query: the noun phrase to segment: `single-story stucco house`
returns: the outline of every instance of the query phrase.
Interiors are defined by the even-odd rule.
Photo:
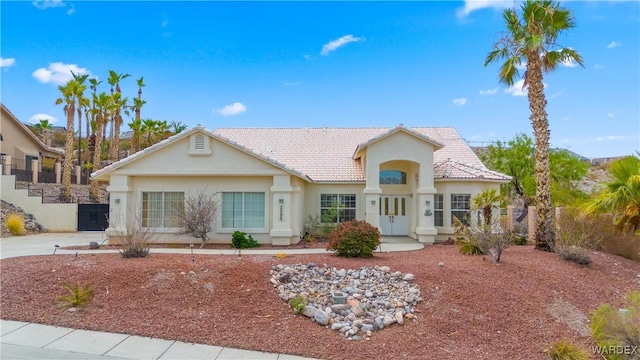
[[[211,131],[199,125],[93,173],[93,179],[109,182],[110,212],[108,236],[115,236],[140,227],[151,227],[161,235],[157,241],[170,242],[194,242],[188,235],[177,235],[175,212],[184,199],[204,190],[215,196],[218,206],[214,232],[209,234],[212,242],[230,242],[232,233],[237,230],[246,232],[262,243],[286,245],[298,242],[305,231],[305,223],[311,218],[327,220],[326,214],[333,214],[331,221],[338,222],[354,219],[364,220],[380,228],[382,236],[407,236],[427,244],[445,240],[453,234],[453,218],[462,216],[470,210],[472,198],[486,188],[497,188],[510,180],[509,176],[487,169],[453,127],[423,127],[409,128],[402,125],[391,128],[221,128]]]

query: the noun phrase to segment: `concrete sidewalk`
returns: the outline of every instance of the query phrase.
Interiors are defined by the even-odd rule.
[[[174,359],[187,360],[191,359],[230,360],[240,359],[271,360],[312,360],[314,359],[296,356],[237,349],[136,336],[75,329],[14,321],[0,320],[0,358],[4,360],[15,359],[106,359],[114,360],[121,359],[158,359],[167,360]]]
[[[176,341],[94,331],[83,330],[6,320],[0,320],[0,359],[111,359],[180,359],[184,360],[197,359],[226,360],[246,359],[253,360],[311,360],[313,359],[283,354],[270,353],[180,342]],[[55,244],[61,247],[82,245],[87,246],[92,240],[102,245],[106,240],[102,232],[77,232],[75,233],[45,233],[16,237],[1,238],[0,243],[0,259],[23,256],[44,255],[61,254],[114,253],[118,250],[67,250],[56,248]],[[408,238],[383,238],[380,251],[384,252],[397,251],[409,251],[422,249],[424,245]],[[271,255],[284,251],[290,254],[329,253],[323,249],[264,249],[242,250],[242,255]],[[233,249],[194,249],[194,254],[217,254],[232,255],[238,252]],[[186,249],[153,248],[151,252],[189,254],[192,250]]]

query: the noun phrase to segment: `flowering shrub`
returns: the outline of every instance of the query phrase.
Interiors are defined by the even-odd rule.
[[[343,222],[330,232],[328,236],[329,243],[326,249],[335,251],[338,256],[349,257],[372,257],[373,253],[380,243],[380,233],[378,229],[365,221],[352,220],[352,221]]]

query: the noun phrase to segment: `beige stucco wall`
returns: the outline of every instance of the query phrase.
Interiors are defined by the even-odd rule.
[[[15,176],[11,175],[1,175],[1,181],[0,198],[5,201],[21,208],[35,217],[38,223],[44,227],[45,231],[57,232],[77,231],[77,204],[43,204],[40,196],[28,196],[28,189],[15,189]]]
[[[500,184],[495,182],[465,181],[436,181],[435,184],[438,194],[443,194],[443,203],[444,227],[437,227],[438,231],[437,241],[442,241],[453,235],[455,229],[451,224],[451,194],[471,194],[471,206],[473,206],[473,198],[483,191],[485,189],[495,189],[499,192],[500,188]],[[472,210],[471,215],[472,220],[476,218],[476,214]]]
[[[40,151],[44,157],[60,158],[59,154],[52,152],[48,150],[34,139],[31,135],[27,133],[28,130],[19,125],[4,109],[0,107],[1,111],[0,132],[3,137],[3,141],[0,141],[0,152],[12,157],[18,169],[25,169],[25,163],[26,155],[32,156],[38,158]]]

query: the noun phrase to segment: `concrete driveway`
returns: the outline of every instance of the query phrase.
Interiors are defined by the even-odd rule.
[[[67,246],[88,245],[92,240],[101,244],[106,238],[103,232],[70,232],[68,233],[42,233],[23,236],[7,237],[0,238],[0,259],[23,256],[40,255],[46,255],[53,254],[56,244],[62,247]]]

